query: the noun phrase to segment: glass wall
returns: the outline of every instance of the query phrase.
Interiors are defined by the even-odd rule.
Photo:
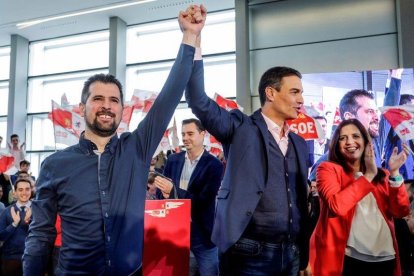
[[[0,143],[0,148],[5,148],[7,141],[7,125],[8,103],[9,80],[10,60],[10,47],[0,47],[0,134],[3,138],[1,145]]]
[[[54,128],[51,120],[49,119],[48,114],[51,110],[51,104],[52,100],[61,105],[62,99],[72,105],[77,105],[80,101],[81,91],[85,80],[94,73],[107,73],[109,64],[109,31],[98,32],[85,34],[30,43],[27,109],[28,114],[26,127],[27,131],[26,143],[27,157],[32,163],[31,170],[37,174],[41,162],[49,155],[58,149],[62,149],[62,145],[56,146],[54,136]]]
[[[177,53],[182,37],[177,21],[177,19],[162,22],[138,25],[129,27],[127,31],[127,65],[125,99],[130,100],[135,89],[159,92],[167,77]],[[216,93],[228,98],[236,98],[236,73],[235,50],[235,15],[234,10],[210,14],[202,35],[202,50],[205,68],[205,86],[207,94],[213,98]],[[181,130],[181,121],[194,116],[186,104],[184,96],[174,115],[176,120],[179,137]],[[142,118],[142,114],[135,112],[130,125],[130,129],[134,129]],[[172,118],[170,125],[174,122]]]
[[[107,73],[109,64],[109,31],[98,32],[48,40],[30,43],[27,111],[28,115],[26,140],[27,146],[27,157],[32,163],[32,171],[37,174],[41,161],[56,150],[61,149],[62,145],[56,144],[54,137],[54,127],[47,114],[51,111],[51,100],[60,104],[64,95],[69,104],[74,105],[80,103],[80,94],[84,81],[91,75],[97,73]],[[182,36],[176,19],[159,22],[129,26],[127,30],[127,47],[126,51],[127,65],[125,91],[125,101],[130,100],[135,89],[142,89],[156,92],[160,91],[167,77],[179,47]],[[202,46],[205,65],[206,91],[212,98],[216,92],[226,97],[236,98],[235,39],[234,10],[211,14],[203,32]],[[182,120],[194,116],[188,109],[183,98],[175,114],[179,132]],[[144,115],[136,111],[130,125],[130,129],[134,129]]]

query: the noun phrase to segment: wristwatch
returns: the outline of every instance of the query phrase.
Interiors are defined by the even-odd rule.
[[[403,177],[400,175],[399,175],[392,177],[393,176],[389,176],[389,180],[395,182],[403,182]]]

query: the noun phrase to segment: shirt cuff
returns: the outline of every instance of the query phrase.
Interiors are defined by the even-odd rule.
[[[202,60],[202,56],[201,49],[200,47],[196,47],[195,49],[194,60]]]
[[[398,181],[395,181],[389,180],[390,187],[397,188],[399,188],[404,182],[403,178],[402,180]]]

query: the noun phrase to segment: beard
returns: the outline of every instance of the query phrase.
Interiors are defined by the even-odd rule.
[[[369,128],[368,127],[368,132],[371,137],[371,138],[375,138],[379,137],[379,131],[375,129]]]
[[[89,120],[85,120],[86,126],[95,134],[102,137],[108,137],[113,135],[116,131],[121,121],[117,122],[115,121],[108,126],[105,126],[99,122],[98,121],[98,116],[103,115],[107,115],[112,117],[115,118],[115,114],[109,111],[103,111],[97,113],[95,118],[91,123]]]

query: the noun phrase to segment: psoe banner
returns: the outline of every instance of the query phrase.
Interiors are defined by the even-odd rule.
[[[176,276],[189,275],[190,232],[191,204],[191,200],[187,199],[178,199],[176,200],[146,200],[144,222],[144,239],[143,262],[143,276]]]

